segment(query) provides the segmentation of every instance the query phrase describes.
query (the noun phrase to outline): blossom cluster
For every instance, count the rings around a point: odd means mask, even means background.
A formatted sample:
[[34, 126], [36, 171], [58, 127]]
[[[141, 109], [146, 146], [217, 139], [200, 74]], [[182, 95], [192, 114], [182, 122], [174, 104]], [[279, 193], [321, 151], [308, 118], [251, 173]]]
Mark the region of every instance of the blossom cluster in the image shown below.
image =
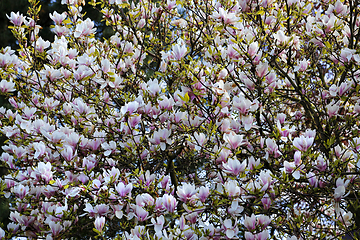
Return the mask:
[[356, 228], [350, 206], [358, 206], [360, 133], [359, 129], [360, 99], [359, 6], [353, 1], [242, 0], [238, 1], [160, 1], [96, 0], [89, 2], [103, 12], [103, 20], [115, 30], [110, 39], [95, 39], [95, 23], [82, 13], [82, 0], [61, 0], [69, 7], [67, 12], [50, 14], [56, 35], [53, 42], [43, 40], [38, 34], [41, 27], [36, 24], [37, 1], [30, 0], [29, 16], [13, 12], [8, 16], [20, 47], [16, 52], [8, 47], [0, 50], [0, 92], [8, 97], [11, 109], [0, 107], [1, 131], [7, 138], [0, 160], [9, 171], [1, 181], [3, 196], [13, 200], [10, 205], [10, 223], [0, 230], [0, 239], [9, 239], [15, 236], [25, 236], [31, 239], [89, 238], [94, 237], [114, 239], [270, 239], [313, 239], [338, 238]]

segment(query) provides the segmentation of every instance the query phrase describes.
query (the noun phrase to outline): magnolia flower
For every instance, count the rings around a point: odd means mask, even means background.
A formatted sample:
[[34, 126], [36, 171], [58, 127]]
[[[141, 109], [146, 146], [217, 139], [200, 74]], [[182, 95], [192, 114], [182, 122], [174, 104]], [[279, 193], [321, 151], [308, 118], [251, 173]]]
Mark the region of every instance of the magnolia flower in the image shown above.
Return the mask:
[[178, 61], [182, 59], [186, 54], [187, 52], [187, 48], [185, 44], [179, 44], [179, 43], [175, 45], [172, 48], [172, 55], [174, 59]]
[[237, 182], [233, 180], [230, 180], [226, 182], [223, 186], [229, 197], [232, 197], [239, 196], [240, 192], [240, 188], [237, 183]]
[[78, 38], [92, 34], [94, 34], [96, 30], [97, 29], [92, 27], [94, 27], [94, 22], [90, 19], [88, 18], [84, 21], [80, 21], [76, 26], [74, 36], [76, 38]]
[[245, 233], [245, 239], [248, 240], [255, 240], [256, 238], [255, 237], [257, 236], [252, 233], [247, 231]]
[[301, 151], [306, 151], [310, 148], [313, 143], [314, 139], [314, 137], [310, 137], [300, 136], [301, 137], [296, 137], [293, 141], [293, 145], [298, 149]]
[[244, 208], [243, 206], [240, 206], [238, 200], [233, 200], [231, 205], [228, 209], [229, 214], [236, 216], [240, 215], [243, 212]]
[[194, 196], [197, 192], [194, 185], [189, 183], [184, 183], [183, 185], [179, 187], [177, 191], [177, 195], [178, 195], [180, 200], [186, 203], [187, 202]]
[[171, 213], [173, 213], [174, 212], [177, 205], [177, 201], [174, 196], [166, 194], [165, 193], [162, 199], [163, 204], [167, 211]]
[[230, 158], [227, 163], [223, 163], [224, 171], [235, 176], [239, 175], [240, 173], [245, 171], [246, 165], [246, 161], [243, 161], [241, 164], [239, 160], [235, 158], [235, 159]]
[[130, 192], [131, 194], [132, 186], [133, 188], [132, 183], [130, 183], [127, 185], [126, 186], [123, 182], [119, 182], [115, 187], [116, 191], [119, 193], [120, 197], [126, 197]]
[[148, 215], [149, 213], [142, 207], [136, 205], [135, 208], [135, 213], [138, 220], [142, 222], [147, 220], [148, 219]]
[[105, 217], [98, 217], [95, 219], [94, 226], [95, 224], [95, 229], [99, 231], [100, 232], [102, 232], [103, 228], [105, 225]]
[[54, 221], [50, 221], [48, 224], [51, 230], [52, 234], [54, 237], [58, 235], [59, 235], [60, 232], [64, 229], [60, 222], [55, 223]]
[[62, 156], [63, 156], [66, 161], [71, 161], [77, 154], [76, 150], [75, 152], [74, 152], [72, 147], [68, 145], [66, 145], [61, 152], [60, 152]]
[[196, 147], [195, 145], [196, 150], [200, 150], [203, 145], [204, 147], [204, 145], [206, 142], [207, 141], [206, 136], [204, 133], [199, 133], [195, 132], [194, 135], [194, 137], [197, 143]]
[[205, 202], [210, 193], [210, 189], [209, 188], [205, 186], [201, 186], [198, 193], [198, 198], [199, 198], [201, 202]]
[[18, 198], [23, 199], [29, 192], [29, 186], [25, 186], [21, 184], [18, 184], [20, 185], [16, 185], [13, 189], [14, 194], [15, 193]]
[[53, 172], [51, 171], [52, 167], [51, 163], [49, 162], [48, 162], [45, 164], [44, 162], [40, 162], [39, 161], [37, 169], [36, 167], [32, 173], [31, 171], [31, 177], [36, 178], [40, 178], [44, 179], [47, 184], [50, 180], [52, 180], [53, 176]]
[[243, 141], [243, 135], [238, 135], [233, 132], [229, 132], [231, 133], [225, 133], [223, 136], [224, 140], [230, 145], [231, 149], [235, 150], [236, 149], [240, 146], [244, 144]]
[[0, 90], [4, 93], [16, 91], [15, 87], [15, 83], [14, 82], [10, 82], [5, 80], [2, 80], [0, 83]]
[[259, 46], [258, 47], [258, 42], [252, 42], [248, 47], [248, 53], [252, 59], [252, 57], [254, 57], [258, 50]]
[[330, 118], [337, 115], [338, 113], [338, 111], [340, 107], [338, 104], [330, 103], [327, 105], [326, 106], [327, 114], [328, 114]]
[[21, 26], [25, 19], [23, 15], [18, 12], [17, 13], [11, 12], [10, 18], [6, 13], [7, 18], [11, 21], [10, 22], [16, 26]]
[[249, 131], [252, 128], [253, 124], [253, 123], [255, 119], [252, 115], [243, 116], [245, 115], [241, 116], [241, 119], [242, 123], [244, 126], [245, 131]]
[[[4, 230], [0, 227], [0, 240], [3, 239], [4, 239], [4, 238], [6, 234]], [[8, 224], [8, 226], [9, 226], [9, 225]]]
[[34, 148], [36, 152], [35, 153], [34, 158], [36, 158], [36, 159], [40, 156], [44, 155], [45, 153], [46, 147], [44, 143], [42, 142], [35, 142], [37, 143], [33, 143]]
[[263, 230], [263, 231], [255, 235], [257, 236], [256, 239], [259, 240], [267, 240], [269, 238], [269, 234], [268, 230]]
[[225, 11], [221, 6], [218, 10], [218, 12], [214, 12], [212, 15], [213, 18], [219, 21], [221, 21], [225, 24], [232, 24], [236, 23], [239, 19], [240, 18], [236, 17], [235, 13], [229, 13]]
[[151, 220], [152, 224], [154, 224], [154, 229], [156, 234], [158, 238], [161, 238], [162, 235], [162, 231], [164, 223], [165, 223], [165, 219], [163, 215], [160, 215], [162, 216], [156, 218], [156, 221], [153, 217]]
[[233, 226], [232, 221], [231, 219], [227, 219], [225, 220], [224, 220], [223, 224], [225, 229], [225, 233], [227, 237], [227, 238], [231, 239], [232, 238], [237, 234], [239, 230], [238, 229], [236, 222], [235, 223]]
[[136, 201], [136, 205], [141, 207], [150, 206], [154, 205], [155, 202], [153, 197], [147, 193], [143, 193], [145, 194], [137, 195], [135, 201]]
[[50, 45], [50, 42], [48, 41], [44, 41], [40, 36], [39, 38], [36, 42], [35, 49], [40, 52], [43, 52], [46, 47], [47, 49]]
[[306, 178], [307, 177], [309, 182], [311, 186], [316, 187], [318, 187], [318, 179], [313, 172], [309, 172], [306, 174]]
[[261, 78], [265, 76], [268, 72], [268, 68], [269, 66], [267, 62], [263, 62], [259, 63], [256, 67], [256, 72], [257, 76]]
[[104, 154], [105, 156], [109, 156], [112, 153], [116, 151], [117, 145], [116, 147], [116, 143], [115, 141], [111, 141], [108, 143], [105, 142], [101, 144], [102, 148], [105, 150]]
[[56, 25], [60, 25], [66, 18], [67, 17], [67, 13], [65, 12], [64, 12], [61, 14], [60, 14], [55, 11], [54, 12], [52, 15], [51, 13], [49, 14], [50, 18], [54, 21]]
[[335, 201], [340, 201], [342, 197], [343, 198], [344, 197], [346, 190], [345, 186], [341, 185], [337, 187], [334, 192], [334, 197]]
[[269, 196], [267, 195], [269, 194], [265, 194], [261, 200], [261, 201], [263, 205], [265, 210], [269, 209], [271, 205], [272, 202]]
[[273, 35], [276, 40], [281, 44], [286, 43], [289, 39], [290, 38], [286, 36], [283, 30], [278, 30], [278, 32]]
[[251, 217], [245, 216], [244, 223], [245, 227], [250, 231], [252, 231], [256, 228], [257, 222], [256, 216], [253, 214], [252, 213]]
[[352, 212], [348, 212], [339, 217], [340, 220], [344, 225], [349, 226], [353, 223], [350, 222], [351, 218], [352, 220], [353, 214]]

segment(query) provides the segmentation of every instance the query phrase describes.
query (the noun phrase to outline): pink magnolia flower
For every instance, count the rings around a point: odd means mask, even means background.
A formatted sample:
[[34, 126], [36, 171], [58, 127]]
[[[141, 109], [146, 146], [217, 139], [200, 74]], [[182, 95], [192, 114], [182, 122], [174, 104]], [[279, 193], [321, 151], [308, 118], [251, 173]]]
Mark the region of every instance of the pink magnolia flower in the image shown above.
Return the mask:
[[159, 83], [157, 79], [153, 79], [155, 80], [151, 80], [147, 82], [147, 86], [146, 88], [149, 92], [151, 96], [156, 96], [156, 94], [160, 92], [161, 89]]
[[218, 77], [219, 80], [224, 79], [228, 76], [228, 72], [226, 68], [223, 69], [219, 72]]
[[255, 119], [252, 115], [248, 115], [246, 116], [241, 116], [241, 120], [244, 127], [245, 131], [249, 131], [252, 128], [253, 124], [253, 123]]
[[101, 69], [104, 73], [108, 73], [111, 69], [111, 65], [109, 59], [102, 59], [101, 62]]
[[348, 11], [348, 7], [345, 5], [339, 0], [337, 0], [334, 6], [334, 9], [337, 15], [338, 14], [344, 16], [345, 16]]
[[237, 183], [236, 181], [232, 180], [228, 180], [224, 185], [225, 190], [230, 198], [231, 197], [239, 196], [240, 192], [240, 188]]
[[105, 217], [97, 217], [94, 222], [95, 229], [99, 231], [99, 232], [103, 232], [102, 231], [105, 225], [105, 219], [106, 221]]
[[313, 172], [309, 172], [306, 174], [306, 178], [307, 177], [309, 182], [311, 186], [316, 187], [314, 188], [318, 187], [318, 179]]
[[250, 231], [256, 230], [255, 229], [257, 224], [257, 220], [255, 215], [253, 214], [252, 213], [251, 217], [247, 216], [245, 216], [244, 223], [245, 227]]
[[273, 139], [267, 138], [266, 141], [267, 148], [267, 152], [270, 154], [274, 154], [275, 159], [276, 158], [282, 155], [280, 151], [278, 149], [278, 145], [277, 145], [275, 140]]
[[233, 200], [231, 205], [228, 209], [229, 214], [233, 215], [234, 216], [238, 216], [243, 212], [244, 208], [244, 207], [239, 205], [239, 201], [235, 199], [236, 200]]
[[16, 185], [13, 189], [13, 191], [15, 194], [19, 199], [23, 199], [29, 192], [29, 186], [25, 186], [21, 184]]
[[294, 72], [300, 71], [301, 72], [305, 71], [308, 68], [309, 64], [308, 60], [303, 60], [299, 62], [298, 60], [298, 65], [294, 67]]
[[231, 149], [235, 150], [236, 149], [240, 146], [244, 145], [243, 139], [243, 135], [238, 135], [233, 132], [229, 132], [231, 133], [224, 133], [223, 137], [225, 141], [226, 142], [230, 145]]
[[21, 26], [25, 19], [23, 15], [18, 12], [17, 13], [11, 12], [10, 18], [6, 13], [7, 18], [11, 21], [10, 22], [16, 26]]
[[346, 81], [348, 82], [345, 82], [341, 83], [338, 89], [338, 92], [339, 96], [345, 95], [343, 94], [345, 93], [351, 88], [352, 82]]
[[231, 239], [232, 238], [237, 235], [239, 230], [238, 229], [236, 221], [234, 225], [233, 224], [231, 219], [226, 219], [225, 221], [224, 219], [223, 225], [225, 229], [225, 233], [227, 238]]
[[269, 238], [269, 234], [268, 230], [263, 230], [263, 231], [257, 234], [256, 235], [256, 239], [259, 240], [267, 240]]
[[165, 7], [169, 10], [170, 10], [176, 7], [177, 5], [176, 0], [167, 0], [167, 4], [165, 5], [168, 7]]
[[179, 187], [177, 191], [177, 195], [178, 195], [180, 200], [186, 203], [187, 202], [194, 196], [197, 192], [194, 185], [189, 183], [184, 183], [183, 185]]
[[206, 142], [207, 141], [206, 136], [204, 133], [199, 133], [195, 132], [194, 135], [194, 137], [196, 141], [196, 147], [195, 145], [196, 150], [200, 150], [203, 145], [204, 147], [204, 145]]
[[261, 78], [265, 76], [268, 72], [268, 68], [269, 66], [267, 62], [262, 62], [258, 64], [256, 68], [256, 72], [257, 76]]
[[258, 42], [252, 42], [248, 47], [248, 53], [252, 59], [253, 56], [254, 57], [258, 50], [259, 49]]
[[105, 150], [104, 155], [104, 156], [108, 156], [114, 152], [116, 151], [117, 145], [116, 147], [116, 143], [115, 141], [111, 141], [108, 143], [105, 142], [101, 144], [102, 148]]
[[161, 239], [163, 226], [165, 222], [165, 219], [163, 215], [162, 215], [158, 217], [157, 216], [156, 221], [153, 217], [151, 220], [152, 224], [154, 224], [154, 226], [155, 234], [156, 234], [159, 239], [160, 237]]
[[36, 152], [35, 153], [34, 158], [36, 158], [36, 159], [40, 156], [44, 155], [46, 150], [46, 146], [45, 145], [43, 142], [35, 142], [37, 143], [33, 143], [33, 146]]
[[131, 194], [132, 186], [133, 188], [132, 183], [129, 183], [129, 184], [125, 186], [126, 185], [122, 182], [119, 182], [115, 187], [116, 191], [118, 192], [121, 197], [126, 197], [130, 192]]
[[47, 162], [46, 164], [43, 162], [39, 162], [37, 168], [36, 167], [32, 173], [31, 171], [31, 177], [36, 178], [40, 178], [44, 179], [47, 184], [53, 177], [52, 166], [50, 162]]
[[68, 145], [66, 145], [61, 152], [60, 152], [63, 157], [64, 157], [66, 161], [70, 161], [77, 155], [77, 151], [74, 152], [72, 147]]
[[306, 137], [302, 135], [303, 136], [297, 137], [293, 140], [293, 145], [298, 149], [301, 151], [306, 151], [310, 148], [314, 141], [314, 137]]
[[244, 97], [244, 96], [239, 95], [241, 96], [235, 96], [233, 99], [233, 108], [239, 111], [241, 114], [246, 115], [250, 109], [252, 105], [252, 102]]
[[171, 129], [161, 129], [159, 130], [154, 132], [154, 135], [152, 139], [150, 139], [150, 143], [151, 142], [156, 145], [160, 145], [160, 148], [163, 150], [167, 149], [166, 148], [166, 143], [169, 144], [171, 144], [171, 139], [170, 137], [171, 133]]
[[226, 10], [221, 7], [218, 10], [218, 12], [214, 12], [212, 15], [213, 18], [219, 21], [221, 21], [225, 24], [235, 24], [240, 19], [234, 14], [236, 13], [229, 13], [225, 11]]
[[136, 205], [142, 207], [146, 206], [150, 206], [154, 205], [155, 201], [153, 197], [149, 194], [147, 193], [143, 193], [145, 194], [137, 195], [135, 201], [136, 201]]
[[294, 162], [296, 166], [300, 165], [302, 161], [301, 160], [301, 152], [300, 151], [296, 151], [294, 155]]
[[262, 185], [263, 186], [261, 190], [259, 191], [263, 192], [267, 190], [271, 185], [274, 181], [273, 181], [269, 170], [261, 170], [260, 173], [259, 178]]
[[274, 37], [277, 41], [278, 42], [281, 44], [286, 43], [289, 39], [290, 38], [286, 36], [283, 30], [278, 30], [278, 32], [274, 34]]
[[[299, 169], [296, 168], [298, 167], [296, 167], [294, 162], [292, 162], [284, 161], [284, 171], [288, 174], [292, 174], [292, 176], [296, 179], [300, 179], [301, 174], [300, 173]], [[298, 170], [295, 170], [296, 169]]]
[[50, 42], [48, 41], [44, 41], [40, 36], [39, 38], [36, 42], [35, 49], [40, 52], [44, 52], [44, 49], [49, 47], [50, 46]]
[[210, 189], [209, 188], [205, 186], [201, 186], [198, 193], [198, 196], [201, 202], [205, 202], [210, 193]]
[[67, 17], [67, 13], [65, 12], [64, 12], [61, 14], [57, 13], [55, 10], [53, 14], [51, 13], [49, 14], [50, 18], [54, 21], [56, 25], [60, 25], [66, 18]]
[[166, 194], [165, 193], [162, 199], [163, 204], [167, 211], [171, 213], [173, 213], [174, 212], [177, 205], [177, 201], [174, 196]]
[[255, 169], [259, 164], [260, 166], [260, 159], [256, 160], [255, 159], [252, 155], [248, 160], [249, 162], [248, 166], [250, 170], [251, 170]]
[[267, 195], [269, 194], [265, 194], [261, 200], [261, 201], [263, 205], [265, 210], [269, 209], [271, 205], [272, 202], [269, 196]]
[[76, 26], [74, 36], [75, 38], [79, 38], [85, 36], [95, 33], [96, 29], [97, 28], [93, 28], [94, 26], [94, 22], [90, 19], [88, 18], [84, 21], [80, 21]]
[[62, 230], [64, 229], [60, 222], [56, 222], [56, 224], [54, 221], [50, 221], [48, 224], [51, 230], [52, 234], [53, 237], [54, 235], [54, 237], [59, 235]]
[[136, 205], [135, 208], [135, 213], [138, 220], [142, 222], [147, 220], [148, 219], [148, 215], [149, 213], [142, 207]]
[[4, 239], [6, 234], [4, 230], [0, 227], [0, 239]]
[[252, 233], [247, 231], [245, 233], [245, 239], [248, 240], [255, 240], [256, 238], [255, 237], [257, 236]]
[[259, 224], [261, 225], [262, 229], [264, 229], [270, 224], [271, 220], [271, 218], [269, 216], [261, 214], [262, 215], [257, 215], [258, 223]]
[[105, 216], [109, 211], [109, 206], [106, 204], [98, 204], [100, 205], [96, 205], [94, 208], [94, 212], [96, 215]]
[[124, 106], [122, 106], [120, 111], [123, 115], [124, 114], [128, 113], [130, 115], [138, 110], [139, 106], [139, 103], [137, 101], [127, 102]]
[[245, 171], [246, 165], [246, 161], [243, 161], [241, 164], [240, 161], [238, 159], [234, 158], [235, 159], [230, 158], [227, 163], [223, 163], [224, 171], [235, 176], [239, 175], [240, 173]]
[[2, 80], [0, 83], [0, 90], [4, 93], [16, 91], [15, 87], [15, 83], [14, 82], [10, 82], [5, 80]]
[[182, 59], [187, 53], [187, 48], [185, 44], [177, 44], [172, 47], [172, 55], [174, 59], [178, 61]]

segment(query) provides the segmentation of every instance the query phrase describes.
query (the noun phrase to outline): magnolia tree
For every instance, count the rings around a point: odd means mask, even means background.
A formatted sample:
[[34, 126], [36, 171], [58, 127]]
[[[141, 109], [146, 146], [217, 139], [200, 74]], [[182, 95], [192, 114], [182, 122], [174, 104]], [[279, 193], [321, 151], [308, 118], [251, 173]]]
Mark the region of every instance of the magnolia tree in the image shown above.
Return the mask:
[[358, 218], [360, 134], [359, 130], [360, 98], [359, 1], [241, 0], [202, 1], [198, 0], [168, 1], [95, 0], [88, 2], [103, 13], [103, 19], [116, 33], [108, 40], [95, 39], [95, 25], [82, 11], [83, 0], [61, 0], [69, 7], [66, 13], [49, 13], [54, 22], [55, 40], [51, 43], [37, 36], [41, 27], [36, 24], [40, 8], [35, 0], [31, 0], [27, 17], [20, 13], [12, 13], [8, 16], [19, 45], [19, 50], [2, 49], [0, 56], [1, 92], [9, 97], [12, 109], [0, 108], [1, 130], [8, 138], [0, 159], [9, 172], [2, 179], [2, 194], [11, 199], [10, 223], [0, 230], [0, 240], [22, 235], [30, 239], [96, 238], [105, 239], [297, 239], [338, 239], [345, 235], [356, 235]]

